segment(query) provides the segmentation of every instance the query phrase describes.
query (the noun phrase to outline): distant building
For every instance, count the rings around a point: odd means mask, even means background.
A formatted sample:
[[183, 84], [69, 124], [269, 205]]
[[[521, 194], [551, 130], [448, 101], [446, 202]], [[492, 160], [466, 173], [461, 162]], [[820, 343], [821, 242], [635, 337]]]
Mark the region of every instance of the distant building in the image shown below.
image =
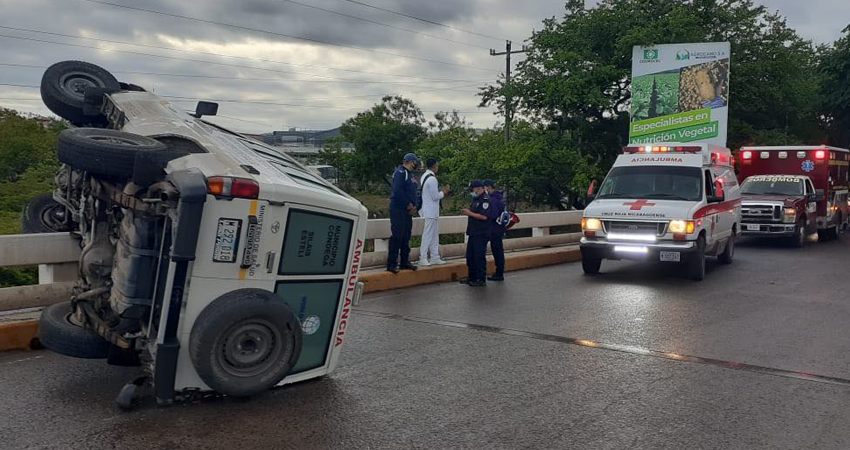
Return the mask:
[[[316, 157], [329, 139], [340, 136], [340, 129], [336, 128], [329, 130], [310, 130], [290, 128], [289, 130], [283, 131], [277, 131], [257, 136], [255, 136], [267, 144], [274, 146], [298, 159], [308, 163]], [[350, 150], [354, 148], [351, 144], [343, 143], [342, 148]]]

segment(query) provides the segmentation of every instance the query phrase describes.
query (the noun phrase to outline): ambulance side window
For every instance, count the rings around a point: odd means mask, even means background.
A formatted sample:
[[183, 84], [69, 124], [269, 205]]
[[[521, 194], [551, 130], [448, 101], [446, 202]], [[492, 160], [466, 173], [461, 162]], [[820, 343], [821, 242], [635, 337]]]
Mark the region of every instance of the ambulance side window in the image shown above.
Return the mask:
[[712, 175], [709, 170], [705, 170], [705, 191], [706, 199], [709, 197], [714, 195], [714, 183]]

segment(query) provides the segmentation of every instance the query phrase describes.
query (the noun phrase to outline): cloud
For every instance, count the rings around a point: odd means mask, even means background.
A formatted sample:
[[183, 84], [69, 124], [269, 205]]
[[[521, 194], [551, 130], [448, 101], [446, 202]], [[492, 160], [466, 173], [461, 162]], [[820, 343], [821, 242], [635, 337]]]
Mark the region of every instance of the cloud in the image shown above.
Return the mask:
[[[80, 59], [102, 65], [121, 79], [156, 91], [159, 95], [225, 100], [264, 101], [260, 103], [221, 102], [219, 121], [240, 131], [255, 132], [286, 127], [330, 128], [380, 100], [384, 94], [401, 94], [411, 98], [425, 111], [460, 109], [477, 126], [490, 126], [501, 119], [487, 109], [478, 109], [477, 87], [495, 80], [504, 69], [504, 59], [489, 56], [488, 48], [504, 49], [504, 39], [512, 39], [518, 47], [545, 18], [564, 14], [564, 0], [509, 1], [505, 0], [426, 1], [416, 0], [361, 0], [370, 4], [498, 38], [492, 39], [417, 21], [340, 0], [292, 0], [302, 3], [450, 39], [455, 43], [316, 10], [285, 0], [197, 0], [189, 3], [164, 0], [102, 0], [142, 9], [161, 11], [172, 15], [154, 14], [82, 0], [0, 0], [0, 28], [0, 39], [0, 75], [0, 84], [38, 85], [44, 66], [66, 59]], [[832, 23], [850, 16], [845, 5], [836, 6], [825, 0], [810, 0], [804, 9], [792, 0], [764, 0], [769, 7], [788, 11], [790, 24], [811, 33], [811, 39], [833, 40], [842, 26]], [[0, 85], [0, 105], [43, 114], [48, 112], [38, 101], [6, 99], [38, 97], [38, 90]], [[243, 28], [216, 25], [172, 16], [182, 16], [217, 22], [226, 22]], [[194, 100], [173, 98], [181, 106], [192, 108]], [[68, 35], [58, 36], [22, 30], [26, 29]], [[12, 67], [8, 64], [29, 65], [40, 67]], [[324, 45], [314, 41], [333, 42], [339, 45]], [[121, 41], [145, 46], [123, 45]], [[81, 36], [98, 40], [66, 37]]]

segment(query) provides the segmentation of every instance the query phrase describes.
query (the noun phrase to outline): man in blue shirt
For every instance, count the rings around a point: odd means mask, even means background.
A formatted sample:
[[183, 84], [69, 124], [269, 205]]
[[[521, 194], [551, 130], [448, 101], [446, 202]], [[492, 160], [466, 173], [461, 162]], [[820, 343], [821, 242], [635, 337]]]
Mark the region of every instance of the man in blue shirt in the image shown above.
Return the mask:
[[466, 232], [468, 236], [467, 244], [466, 259], [468, 270], [468, 278], [467, 285], [475, 287], [486, 286], [486, 248], [489, 236], [489, 220], [492, 214], [489, 198], [484, 189], [483, 183], [479, 180], [473, 180], [470, 184], [470, 193], [472, 200], [470, 207], [462, 210], [462, 214], [468, 216], [468, 223]]
[[391, 238], [389, 244], [389, 252], [387, 262], [387, 271], [397, 273], [401, 270], [416, 270], [415, 266], [411, 264], [409, 260], [410, 248], [409, 244], [412, 232], [412, 224], [413, 216], [417, 211], [417, 187], [415, 178], [412, 172], [419, 163], [419, 159], [414, 153], [407, 153], [403, 159], [403, 163], [397, 167], [393, 175], [392, 190], [390, 201]]
[[495, 274], [487, 279], [491, 281], [504, 281], [505, 260], [503, 242], [503, 237], [505, 233], [505, 226], [498, 221], [506, 207], [504, 197], [502, 191], [496, 189], [494, 185], [494, 181], [490, 179], [484, 179], [483, 185], [489, 198], [491, 212], [489, 215], [489, 241], [495, 263], [496, 269]]

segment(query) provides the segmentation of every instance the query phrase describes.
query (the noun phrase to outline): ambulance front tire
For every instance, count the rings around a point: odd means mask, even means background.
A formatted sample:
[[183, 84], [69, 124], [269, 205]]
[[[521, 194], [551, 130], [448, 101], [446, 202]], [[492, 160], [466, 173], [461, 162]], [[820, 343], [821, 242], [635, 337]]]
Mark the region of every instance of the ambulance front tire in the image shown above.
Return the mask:
[[805, 246], [806, 240], [806, 224], [805, 220], [801, 220], [795, 228], [795, 232], [792, 238], [791, 243], [795, 248], [801, 248]]
[[697, 249], [692, 255], [688, 264], [688, 275], [691, 280], [696, 281], [702, 281], [705, 276], [705, 259], [706, 261], [705, 252], [705, 239], [704, 235], [700, 235], [696, 242]]
[[582, 265], [583, 271], [585, 275], [597, 275], [600, 271], [602, 259], [596, 250], [591, 248], [581, 248], [582, 261]]
[[296, 315], [276, 294], [260, 289], [251, 288], [232, 291], [223, 295], [208, 305], [196, 319], [191, 331], [189, 352], [194, 367], [201, 379], [215, 391], [232, 397], [244, 397], [258, 394], [275, 386], [292, 370], [300, 355], [302, 344], [302, 330]]
[[594, 257], [582, 257], [582, 265], [583, 271], [585, 275], [595, 275], [599, 274], [601, 267], [602, 259]]
[[730, 238], [727, 242], [726, 247], [722, 253], [718, 255], [718, 261], [722, 264], [731, 264], [733, 260], [735, 248], [735, 242], [737, 234], [735, 229], [733, 228], [732, 234]]

